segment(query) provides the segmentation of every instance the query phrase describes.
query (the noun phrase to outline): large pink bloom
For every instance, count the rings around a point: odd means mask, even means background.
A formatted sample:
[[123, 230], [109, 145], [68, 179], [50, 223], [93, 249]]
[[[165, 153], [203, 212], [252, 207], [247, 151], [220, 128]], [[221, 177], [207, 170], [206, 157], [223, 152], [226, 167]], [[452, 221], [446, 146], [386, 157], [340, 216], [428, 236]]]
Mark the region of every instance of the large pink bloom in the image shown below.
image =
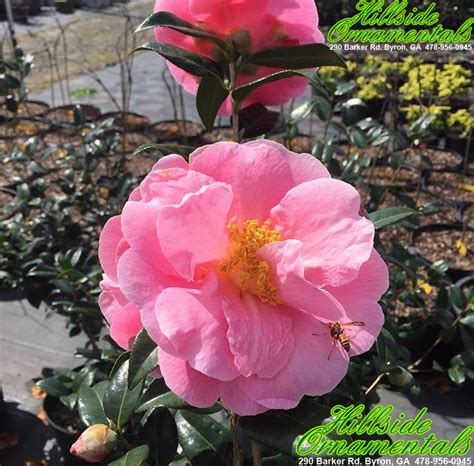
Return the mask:
[[[322, 395], [334, 389], [346, 373], [349, 357], [369, 350], [383, 325], [383, 313], [377, 302], [388, 287], [387, 268], [373, 247], [374, 228], [370, 222], [359, 215], [360, 199], [355, 189], [344, 182], [332, 179], [323, 165], [309, 154], [294, 154], [275, 142], [260, 140], [240, 145], [226, 142], [203, 147], [193, 152], [189, 165], [181, 156], [173, 155], [161, 159], [129, 199], [120, 216], [112, 218], [105, 226], [100, 240], [100, 258], [105, 274], [100, 305], [112, 328], [112, 336], [126, 348], [142, 324], [158, 346], [161, 373], [170, 389], [194, 406], [208, 407], [220, 399], [223, 405], [241, 415], [251, 415], [275, 408], [290, 409], [305, 395]], [[328, 323], [363, 321], [365, 326], [343, 326], [351, 341], [349, 354], [328, 333]]]
[[[318, 14], [314, 0], [156, 0], [154, 11], [167, 11], [212, 33], [227, 41], [232, 38], [246, 51], [251, 53], [276, 47], [314, 43], [321, 43], [325, 40], [318, 27]], [[293, 77], [266, 85], [253, 92], [242, 105], [247, 106], [253, 103], [260, 103], [266, 105], [281, 105], [304, 92], [306, 85], [306, 79], [298, 77]], [[215, 55], [214, 44], [208, 40], [196, 39], [166, 28], [155, 28], [155, 35], [158, 42], [165, 42], [211, 58]], [[184, 71], [168, 62], [169, 69], [177, 81], [189, 92], [196, 95], [199, 83], [199, 78]], [[276, 68], [260, 67], [245, 69], [239, 76], [236, 84], [241, 85], [276, 72]], [[230, 115], [231, 111], [230, 99], [221, 108], [220, 115]]]

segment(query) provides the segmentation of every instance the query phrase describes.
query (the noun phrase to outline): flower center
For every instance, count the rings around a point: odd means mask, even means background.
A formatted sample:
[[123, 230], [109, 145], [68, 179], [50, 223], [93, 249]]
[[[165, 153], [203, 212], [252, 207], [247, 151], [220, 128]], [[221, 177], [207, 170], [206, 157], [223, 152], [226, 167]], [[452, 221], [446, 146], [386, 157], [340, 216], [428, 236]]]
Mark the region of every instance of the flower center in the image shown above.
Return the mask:
[[239, 287], [243, 291], [248, 291], [255, 295], [263, 302], [275, 306], [282, 303], [277, 294], [276, 288], [272, 282], [272, 271], [268, 262], [259, 260], [257, 256], [258, 249], [270, 243], [274, 242], [281, 241], [281, 236], [279, 232], [272, 229], [269, 222], [260, 223], [258, 220], [248, 220], [241, 227], [237, 224], [230, 224], [228, 227], [230, 231], [230, 255], [229, 259], [218, 265], [218, 270], [225, 273], [229, 273], [231, 278]]

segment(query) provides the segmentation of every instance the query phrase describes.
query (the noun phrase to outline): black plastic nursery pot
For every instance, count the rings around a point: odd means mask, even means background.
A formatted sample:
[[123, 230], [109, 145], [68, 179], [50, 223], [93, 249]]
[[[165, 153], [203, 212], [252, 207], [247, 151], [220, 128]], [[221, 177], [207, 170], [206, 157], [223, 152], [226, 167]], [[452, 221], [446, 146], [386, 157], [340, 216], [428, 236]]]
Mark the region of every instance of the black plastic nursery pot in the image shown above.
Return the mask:
[[[43, 402], [43, 407], [48, 425], [53, 429], [56, 440], [61, 449], [65, 462], [65, 466], [79, 466], [88, 464], [70, 453], [70, 449], [73, 443], [76, 441], [80, 434], [80, 430], [69, 426], [63, 426], [66, 417], [60, 420], [61, 413], [66, 412], [67, 408], [63, 405], [59, 399], [48, 395], [45, 398]], [[79, 425], [80, 421], [76, 419], [70, 419], [74, 423]]]
[[153, 143], [155, 140], [153, 136], [146, 132], [142, 130], [135, 130], [133, 131], [127, 131], [121, 132], [119, 136], [119, 140], [117, 148], [117, 152], [120, 154], [129, 154], [134, 152], [140, 145], [144, 144]]
[[157, 122], [148, 127], [148, 133], [154, 137], [155, 141], [159, 143], [170, 142], [178, 142], [182, 144], [187, 140], [187, 144], [190, 145], [198, 144], [204, 129], [201, 125], [192, 121], [184, 120], [168, 120]]
[[460, 172], [463, 168], [463, 158], [457, 151], [449, 149], [440, 149], [437, 145], [431, 144], [425, 147], [419, 147], [415, 148], [415, 155], [424, 154], [431, 160], [431, 166], [427, 167], [428, 171], [449, 172]]
[[147, 116], [131, 112], [110, 112], [102, 114], [97, 120], [97, 124], [109, 119], [112, 119], [112, 129], [128, 131], [136, 131], [145, 129], [151, 122]]
[[[458, 135], [453, 133], [446, 133], [446, 148], [456, 151], [463, 156], [465, 156], [468, 145], [469, 140], [466, 138], [462, 138]], [[474, 155], [474, 141], [471, 139], [469, 146], [469, 150], [468, 154], [471, 159]]]
[[233, 132], [231, 126], [220, 126], [215, 128], [212, 132], [206, 132], [202, 134], [202, 142], [205, 144], [211, 144], [222, 141], [233, 141]]
[[5, 120], [9, 119], [22, 117], [23, 118], [30, 118], [39, 117], [43, 116], [45, 112], [49, 110], [50, 107], [48, 103], [42, 101], [32, 100], [26, 100], [18, 104], [17, 112], [12, 112], [7, 109], [5, 104], [1, 106], [0, 111], [0, 120]]
[[[452, 265], [447, 269], [447, 274], [454, 283], [472, 274], [474, 268], [472, 264], [474, 252], [471, 245], [474, 244], [474, 228], [464, 226], [457, 224], [431, 224], [420, 227], [412, 232], [411, 237], [411, 243], [417, 254], [428, 266], [432, 265], [435, 261], [444, 260], [448, 261]], [[460, 257], [456, 243], [462, 239], [469, 249], [466, 257]]]
[[16, 119], [4, 121], [0, 125], [0, 140], [16, 140], [20, 138], [27, 138], [40, 135], [49, 129], [49, 124], [36, 118], [14, 118]]
[[13, 402], [2, 402], [0, 399], [0, 431], [9, 438], [10, 443], [3, 444], [0, 453], [0, 463], [5, 466], [16, 466], [34, 464], [45, 464], [41, 462], [47, 460], [49, 465], [52, 466], [64, 464], [61, 460], [61, 451], [55, 439], [54, 432], [52, 428], [46, 425], [35, 415], [20, 408], [18, 404]]
[[74, 119], [75, 109], [78, 108], [82, 111], [85, 121], [89, 122], [94, 121], [99, 117], [101, 113], [100, 109], [95, 106], [88, 104], [79, 104], [75, 105], [68, 105], [56, 107], [52, 108], [46, 112], [44, 116], [49, 120], [54, 123], [59, 123], [74, 124]]
[[468, 203], [472, 201], [473, 197], [470, 188], [474, 183], [474, 177], [460, 173], [448, 172], [426, 171], [423, 176], [422, 186], [425, 191], [445, 201], [456, 202], [463, 202]]
[[367, 117], [370, 117], [376, 119], [382, 119], [383, 117], [383, 112], [385, 108], [386, 104], [386, 99], [379, 98], [377, 99], [372, 99], [364, 102], [367, 104]]

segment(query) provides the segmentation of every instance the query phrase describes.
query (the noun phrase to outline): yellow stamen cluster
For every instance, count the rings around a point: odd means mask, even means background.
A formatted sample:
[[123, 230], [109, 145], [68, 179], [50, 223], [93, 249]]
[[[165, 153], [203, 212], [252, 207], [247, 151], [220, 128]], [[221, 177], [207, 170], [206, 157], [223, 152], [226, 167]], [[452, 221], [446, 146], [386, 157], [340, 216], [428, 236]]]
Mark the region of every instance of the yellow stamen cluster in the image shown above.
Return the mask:
[[260, 223], [258, 220], [248, 220], [243, 225], [233, 224], [229, 225], [230, 235], [230, 255], [229, 259], [218, 266], [218, 270], [230, 274], [233, 280], [235, 280], [241, 290], [250, 292], [258, 297], [261, 301], [275, 306], [282, 303], [278, 297], [276, 288], [272, 282], [272, 271], [269, 264], [265, 261], [259, 260], [257, 256], [258, 249], [272, 242], [281, 241], [281, 236], [279, 232], [272, 229], [269, 222]]

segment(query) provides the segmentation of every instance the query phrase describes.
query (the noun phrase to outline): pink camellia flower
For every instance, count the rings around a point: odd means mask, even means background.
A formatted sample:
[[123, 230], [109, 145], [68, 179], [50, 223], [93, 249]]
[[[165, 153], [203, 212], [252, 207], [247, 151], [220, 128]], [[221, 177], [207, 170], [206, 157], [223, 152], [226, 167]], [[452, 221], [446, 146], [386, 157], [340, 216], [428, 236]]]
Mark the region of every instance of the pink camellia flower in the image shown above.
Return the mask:
[[[356, 190], [348, 184], [331, 178], [324, 166], [309, 154], [295, 154], [276, 142], [261, 140], [242, 144], [223, 142], [199, 148], [191, 155], [189, 164], [179, 155], [163, 157], [129, 198], [121, 215], [108, 221], [100, 239], [100, 259], [105, 271], [104, 290], [100, 304], [119, 342], [132, 339], [140, 326], [137, 315], [139, 309], [142, 324], [158, 346], [161, 373], [170, 389], [193, 406], [208, 407], [220, 399], [224, 406], [241, 415], [252, 415], [271, 409], [289, 409], [296, 406], [304, 395], [320, 396], [335, 388], [347, 372], [349, 357], [369, 351], [384, 322], [382, 310], [377, 302], [388, 287], [388, 269], [373, 247], [374, 228], [372, 223], [359, 215], [360, 198]], [[329, 331], [337, 322], [349, 340], [350, 348], [345, 348]]]
[[[315, 0], [156, 0], [154, 11], [167, 11], [225, 40], [232, 40], [240, 54], [246, 54], [282, 46], [301, 45], [312, 43], [321, 43], [325, 40], [318, 27], [318, 16]], [[243, 107], [256, 103], [267, 105], [280, 105], [303, 93], [306, 87], [306, 78], [294, 77], [265, 85], [253, 92], [244, 103]], [[211, 58], [218, 59], [218, 50], [214, 43], [208, 40], [197, 39], [166, 28], [155, 28], [155, 36], [158, 42], [168, 43]], [[196, 95], [200, 79], [184, 71], [169, 62], [168, 67], [175, 78], [187, 91]], [[242, 85], [278, 71], [279, 69], [253, 66], [245, 69], [238, 75], [237, 86]], [[231, 103], [229, 98], [219, 111], [221, 115], [231, 115]]]
[[117, 434], [107, 426], [102, 424], [96, 424], [87, 428], [81, 435], [75, 443], [71, 446], [70, 453], [88, 462], [96, 463], [105, 460], [116, 447], [117, 445]]

